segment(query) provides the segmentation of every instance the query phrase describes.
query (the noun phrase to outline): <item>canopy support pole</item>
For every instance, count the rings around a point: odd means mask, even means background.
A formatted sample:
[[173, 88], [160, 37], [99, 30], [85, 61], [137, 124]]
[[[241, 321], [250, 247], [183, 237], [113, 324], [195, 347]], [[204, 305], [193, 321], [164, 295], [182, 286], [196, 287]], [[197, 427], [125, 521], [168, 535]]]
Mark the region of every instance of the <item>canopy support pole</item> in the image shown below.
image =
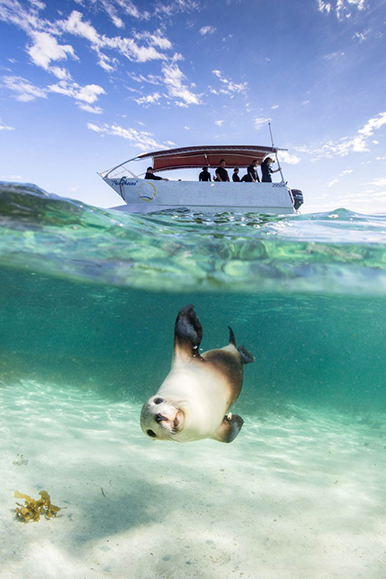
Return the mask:
[[278, 165], [278, 169], [279, 167], [282, 182], [284, 182], [284, 179], [278, 156], [277, 151], [277, 150], [274, 145], [273, 137], [270, 120], [268, 120], [268, 122], [270, 134], [272, 146], [275, 150], [275, 154]]

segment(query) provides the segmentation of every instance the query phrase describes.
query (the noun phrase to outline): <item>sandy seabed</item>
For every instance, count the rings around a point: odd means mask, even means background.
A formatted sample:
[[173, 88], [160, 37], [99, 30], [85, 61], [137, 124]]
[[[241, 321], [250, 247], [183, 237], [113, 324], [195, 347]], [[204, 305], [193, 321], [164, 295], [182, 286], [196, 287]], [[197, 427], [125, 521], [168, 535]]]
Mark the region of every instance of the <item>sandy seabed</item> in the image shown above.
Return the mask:
[[[386, 579], [386, 416], [351, 416], [334, 411], [291, 406], [284, 414], [273, 414], [258, 418], [245, 416], [245, 425], [239, 437], [230, 445], [207, 441], [182, 445], [153, 441], [145, 437], [139, 427], [139, 406], [126, 403], [112, 403], [92, 392], [83, 393], [70, 387], [66, 389], [30, 383], [0, 388], [0, 579], [178, 579], [182, 578], [219, 579], [237, 578], [250, 579]], [[25, 524], [15, 518], [15, 489], [38, 499], [39, 490], [46, 490], [61, 510], [55, 519]]]

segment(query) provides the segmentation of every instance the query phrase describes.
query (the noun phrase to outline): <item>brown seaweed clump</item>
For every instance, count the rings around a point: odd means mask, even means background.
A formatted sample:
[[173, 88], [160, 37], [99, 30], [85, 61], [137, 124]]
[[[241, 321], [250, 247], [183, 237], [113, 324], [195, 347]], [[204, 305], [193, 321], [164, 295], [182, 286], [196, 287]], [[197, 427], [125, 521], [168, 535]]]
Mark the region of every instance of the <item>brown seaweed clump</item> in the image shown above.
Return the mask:
[[36, 500], [25, 494], [15, 491], [13, 496], [16, 498], [25, 500], [25, 505], [17, 503], [18, 507], [15, 509], [16, 517], [26, 523], [32, 521], [36, 522], [40, 520], [40, 516], [44, 515], [46, 519], [50, 519], [56, 515], [60, 509], [60, 508], [51, 503], [50, 495], [45, 491], [40, 491], [39, 494], [41, 498]]

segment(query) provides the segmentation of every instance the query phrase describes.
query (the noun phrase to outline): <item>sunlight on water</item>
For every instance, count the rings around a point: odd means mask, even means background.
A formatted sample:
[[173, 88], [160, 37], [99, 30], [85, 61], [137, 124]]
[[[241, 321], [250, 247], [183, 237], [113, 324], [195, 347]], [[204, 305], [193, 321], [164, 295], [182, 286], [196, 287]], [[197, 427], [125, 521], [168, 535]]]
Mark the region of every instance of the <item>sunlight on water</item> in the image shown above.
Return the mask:
[[[362, 577], [384, 579], [386, 524], [382, 506], [386, 499], [383, 477], [386, 458], [386, 366], [385, 247], [386, 217], [358, 215], [343, 209], [327, 214], [275, 217], [252, 215], [196, 215], [187, 211], [145, 216], [124, 215], [57, 198], [33, 187], [3, 185], [0, 191], [0, 369], [1, 499], [0, 536], [2, 543], [0, 575], [5, 579], [120, 578], [128, 576], [138, 579], [168, 578], [319, 579]], [[257, 360], [245, 367], [243, 392], [233, 408], [246, 422], [231, 446], [210, 440], [182, 445], [150, 440], [140, 430], [139, 417], [142, 402], [155, 393], [170, 369], [175, 319], [180, 307], [192, 302], [203, 327], [203, 351], [228, 344], [228, 324], [234, 329], [238, 345], [244, 344]], [[45, 489], [61, 510], [56, 518], [23, 525], [14, 518], [14, 490], [36, 497]]]

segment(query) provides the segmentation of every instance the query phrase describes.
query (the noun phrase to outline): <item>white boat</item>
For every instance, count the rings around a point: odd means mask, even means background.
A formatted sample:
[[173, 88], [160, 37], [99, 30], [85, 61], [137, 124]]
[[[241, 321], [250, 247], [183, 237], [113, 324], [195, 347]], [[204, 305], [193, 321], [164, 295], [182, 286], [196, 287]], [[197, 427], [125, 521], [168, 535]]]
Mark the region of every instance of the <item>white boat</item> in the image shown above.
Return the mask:
[[219, 165], [221, 159], [225, 159], [227, 169], [235, 167], [246, 168], [256, 159], [259, 166], [266, 156], [275, 155], [277, 160], [277, 148], [263, 146], [193, 146], [141, 154], [109, 170], [99, 173], [103, 180], [121, 196], [127, 205], [112, 208], [133, 213], [146, 213], [166, 210], [186, 208], [194, 211], [215, 213], [222, 212], [257, 212], [265, 214], [287, 214], [296, 213], [303, 202], [302, 191], [288, 188], [280, 168], [281, 181], [277, 182], [204, 182], [198, 181], [198, 171], [196, 181], [182, 180], [156, 180], [143, 178], [144, 173], [136, 174], [128, 165], [135, 162], [152, 159], [152, 166], [155, 173], [179, 169], [201, 169], [205, 166], [214, 171]]

